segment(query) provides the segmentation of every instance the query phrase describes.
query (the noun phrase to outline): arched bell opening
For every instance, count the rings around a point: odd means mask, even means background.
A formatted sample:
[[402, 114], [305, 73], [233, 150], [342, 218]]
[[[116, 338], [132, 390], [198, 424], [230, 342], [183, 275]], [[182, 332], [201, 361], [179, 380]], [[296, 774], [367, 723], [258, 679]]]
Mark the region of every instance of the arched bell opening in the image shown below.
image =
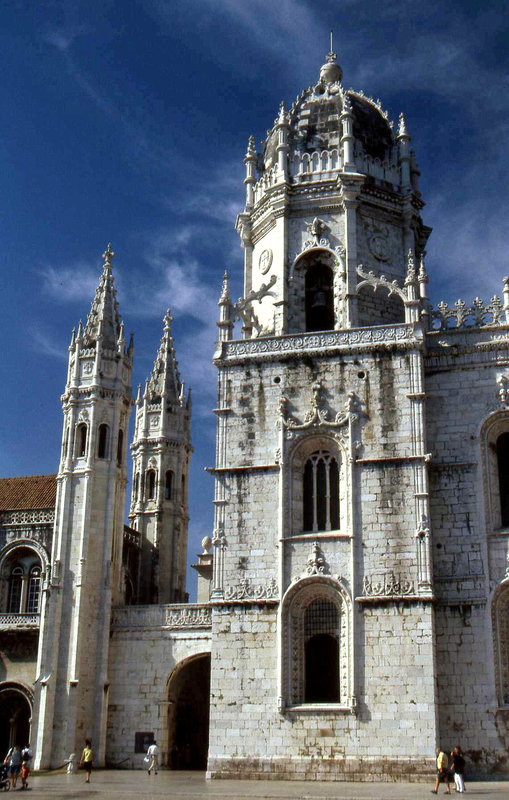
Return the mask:
[[17, 745], [24, 748], [30, 741], [30, 733], [33, 699], [29, 690], [20, 684], [11, 683], [0, 684], [0, 759], [4, 759], [10, 747]]
[[205, 770], [207, 766], [209, 737], [210, 689], [210, 676], [211, 658], [209, 653], [202, 653], [187, 659], [177, 666], [170, 676], [168, 684], [168, 766], [175, 770]]
[[359, 327], [365, 327], [379, 325], [396, 324], [405, 322], [405, 306], [400, 296], [395, 293], [391, 294], [383, 287], [378, 287], [375, 292], [372, 286], [364, 285], [359, 288], [357, 294], [357, 317]]
[[305, 280], [305, 316], [307, 332], [332, 330], [334, 326], [334, 307], [333, 270], [323, 262], [319, 261], [310, 266], [306, 271]]

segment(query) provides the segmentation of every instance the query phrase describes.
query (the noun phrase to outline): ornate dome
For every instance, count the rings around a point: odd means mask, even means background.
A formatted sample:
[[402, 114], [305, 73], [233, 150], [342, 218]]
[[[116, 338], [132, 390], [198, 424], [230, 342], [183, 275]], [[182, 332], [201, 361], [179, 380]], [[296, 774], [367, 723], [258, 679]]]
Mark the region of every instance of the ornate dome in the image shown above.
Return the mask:
[[[290, 158], [297, 153], [309, 153], [334, 149], [340, 149], [342, 133], [341, 116], [347, 96], [351, 108], [353, 119], [353, 132], [356, 152], [383, 161], [390, 160], [395, 140], [392, 128], [387, 113], [383, 111], [379, 103], [351, 89], [345, 90], [341, 84], [342, 72], [334, 53], [329, 53], [326, 63], [321, 67], [319, 82], [303, 91], [297, 99], [288, 113], [289, 128], [288, 141], [290, 148]], [[277, 161], [278, 134], [275, 126], [268, 134], [264, 145], [262, 170], [267, 170]]]

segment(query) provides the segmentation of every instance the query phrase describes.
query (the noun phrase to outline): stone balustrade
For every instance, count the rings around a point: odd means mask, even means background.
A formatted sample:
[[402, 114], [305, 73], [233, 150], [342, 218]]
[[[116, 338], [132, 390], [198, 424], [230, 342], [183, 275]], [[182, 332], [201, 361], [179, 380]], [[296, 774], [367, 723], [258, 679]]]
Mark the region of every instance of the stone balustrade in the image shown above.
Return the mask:
[[31, 629], [38, 629], [40, 625], [40, 615], [36, 613], [0, 613], [0, 630], [16, 630], [28, 628]]

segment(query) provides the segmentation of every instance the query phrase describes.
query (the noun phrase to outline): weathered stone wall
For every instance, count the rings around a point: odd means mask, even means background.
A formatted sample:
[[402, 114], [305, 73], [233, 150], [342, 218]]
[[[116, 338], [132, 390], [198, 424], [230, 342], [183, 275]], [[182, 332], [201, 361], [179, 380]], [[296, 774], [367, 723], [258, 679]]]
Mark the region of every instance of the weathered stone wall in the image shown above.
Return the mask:
[[[108, 764], [125, 767], [144, 768], [143, 755], [134, 753], [136, 732], [153, 732], [161, 751], [161, 763], [167, 764], [169, 751], [168, 706], [169, 680], [176, 667], [196, 655], [210, 652], [210, 630], [183, 630], [179, 631], [163, 629], [159, 626], [132, 628], [117, 626], [112, 632], [109, 655], [109, 699], [106, 760]], [[160, 606], [143, 607], [157, 612]]]
[[508, 741], [504, 726], [500, 726], [495, 681], [496, 642], [492, 622], [491, 597], [504, 576], [509, 541], [507, 533], [491, 525], [486, 511], [494, 494], [498, 497], [498, 477], [487, 469], [491, 446], [485, 437], [485, 429], [494, 418], [509, 430], [509, 413], [499, 401], [497, 379], [508, 357], [505, 349], [487, 348], [473, 355], [477, 344], [487, 337], [473, 332], [432, 335], [431, 342], [435, 347], [440, 339], [443, 348], [434, 349], [428, 357], [426, 383], [428, 444], [433, 457], [430, 466], [431, 525], [433, 540], [434, 582], [436, 597], [436, 630], [438, 709], [441, 746], [448, 750], [459, 743], [471, 760], [470, 770], [482, 772], [503, 768]]

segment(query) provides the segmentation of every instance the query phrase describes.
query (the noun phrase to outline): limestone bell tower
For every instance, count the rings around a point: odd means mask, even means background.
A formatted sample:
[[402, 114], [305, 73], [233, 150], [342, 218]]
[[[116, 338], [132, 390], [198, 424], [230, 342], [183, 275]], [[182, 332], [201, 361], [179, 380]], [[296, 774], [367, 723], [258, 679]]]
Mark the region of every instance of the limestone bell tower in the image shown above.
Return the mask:
[[143, 396], [139, 388], [136, 404], [136, 425], [134, 439], [131, 447], [133, 456], [133, 487], [129, 517], [131, 525], [142, 534], [142, 557], [139, 579], [138, 602], [183, 602], [186, 598], [186, 569], [188, 514], [188, 485], [189, 463], [192, 450], [190, 442], [190, 424], [191, 398], [180, 379], [171, 332], [171, 316], [168, 310], [164, 319], [164, 331], [151, 376], [147, 379]]
[[[396, 130], [378, 102], [342, 85], [342, 71], [331, 51], [315, 83], [300, 94], [289, 110], [283, 105], [259, 152], [252, 137], [245, 157], [246, 202], [236, 222], [244, 251], [244, 297], [232, 304], [226, 276], [220, 300], [219, 333], [214, 359], [219, 374], [216, 436], [213, 613], [209, 774], [233, 777], [243, 772], [295, 777], [357, 775], [363, 758], [372, 774], [397, 771], [423, 754], [432, 766], [437, 733], [433, 644], [434, 618], [423, 360], [427, 278], [422, 258], [429, 230], [422, 222], [417, 166], [403, 116]], [[399, 737], [390, 703], [397, 694], [399, 714], [417, 734]], [[243, 338], [235, 338], [234, 320], [241, 318]], [[250, 735], [260, 719], [267, 736]], [[419, 682], [405, 682], [401, 675], [419, 675]], [[235, 679], [229, 685], [223, 676], [232, 669]], [[231, 721], [234, 706], [246, 712]], [[323, 741], [309, 733], [327, 730]]]
[[50, 574], [47, 579], [41, 618], [41, 632], [36, 687], [36, 717], [34, 724], [37, 735], [36, 768], [46, 768], [62, 764], [72, 750], [78, 751], [86, 737], [92, 739], [98, 765], [104, 763], [106, 720], [108, 701], [108, 653], [111, 604], [122, 602], [123, 594], [121, 562], [126, 479], [126, 445], [131, 403], [132, 342], [126, 347], [123, 324], [119, 315], [112, 270], [113, 253], [109, 244], [104, 257], [103, 270], [85, 327], [81, 323], [71, 339], [66, 387], [62, 399], [64, 421], [60, 464], [57, 480], [57, 494]]

